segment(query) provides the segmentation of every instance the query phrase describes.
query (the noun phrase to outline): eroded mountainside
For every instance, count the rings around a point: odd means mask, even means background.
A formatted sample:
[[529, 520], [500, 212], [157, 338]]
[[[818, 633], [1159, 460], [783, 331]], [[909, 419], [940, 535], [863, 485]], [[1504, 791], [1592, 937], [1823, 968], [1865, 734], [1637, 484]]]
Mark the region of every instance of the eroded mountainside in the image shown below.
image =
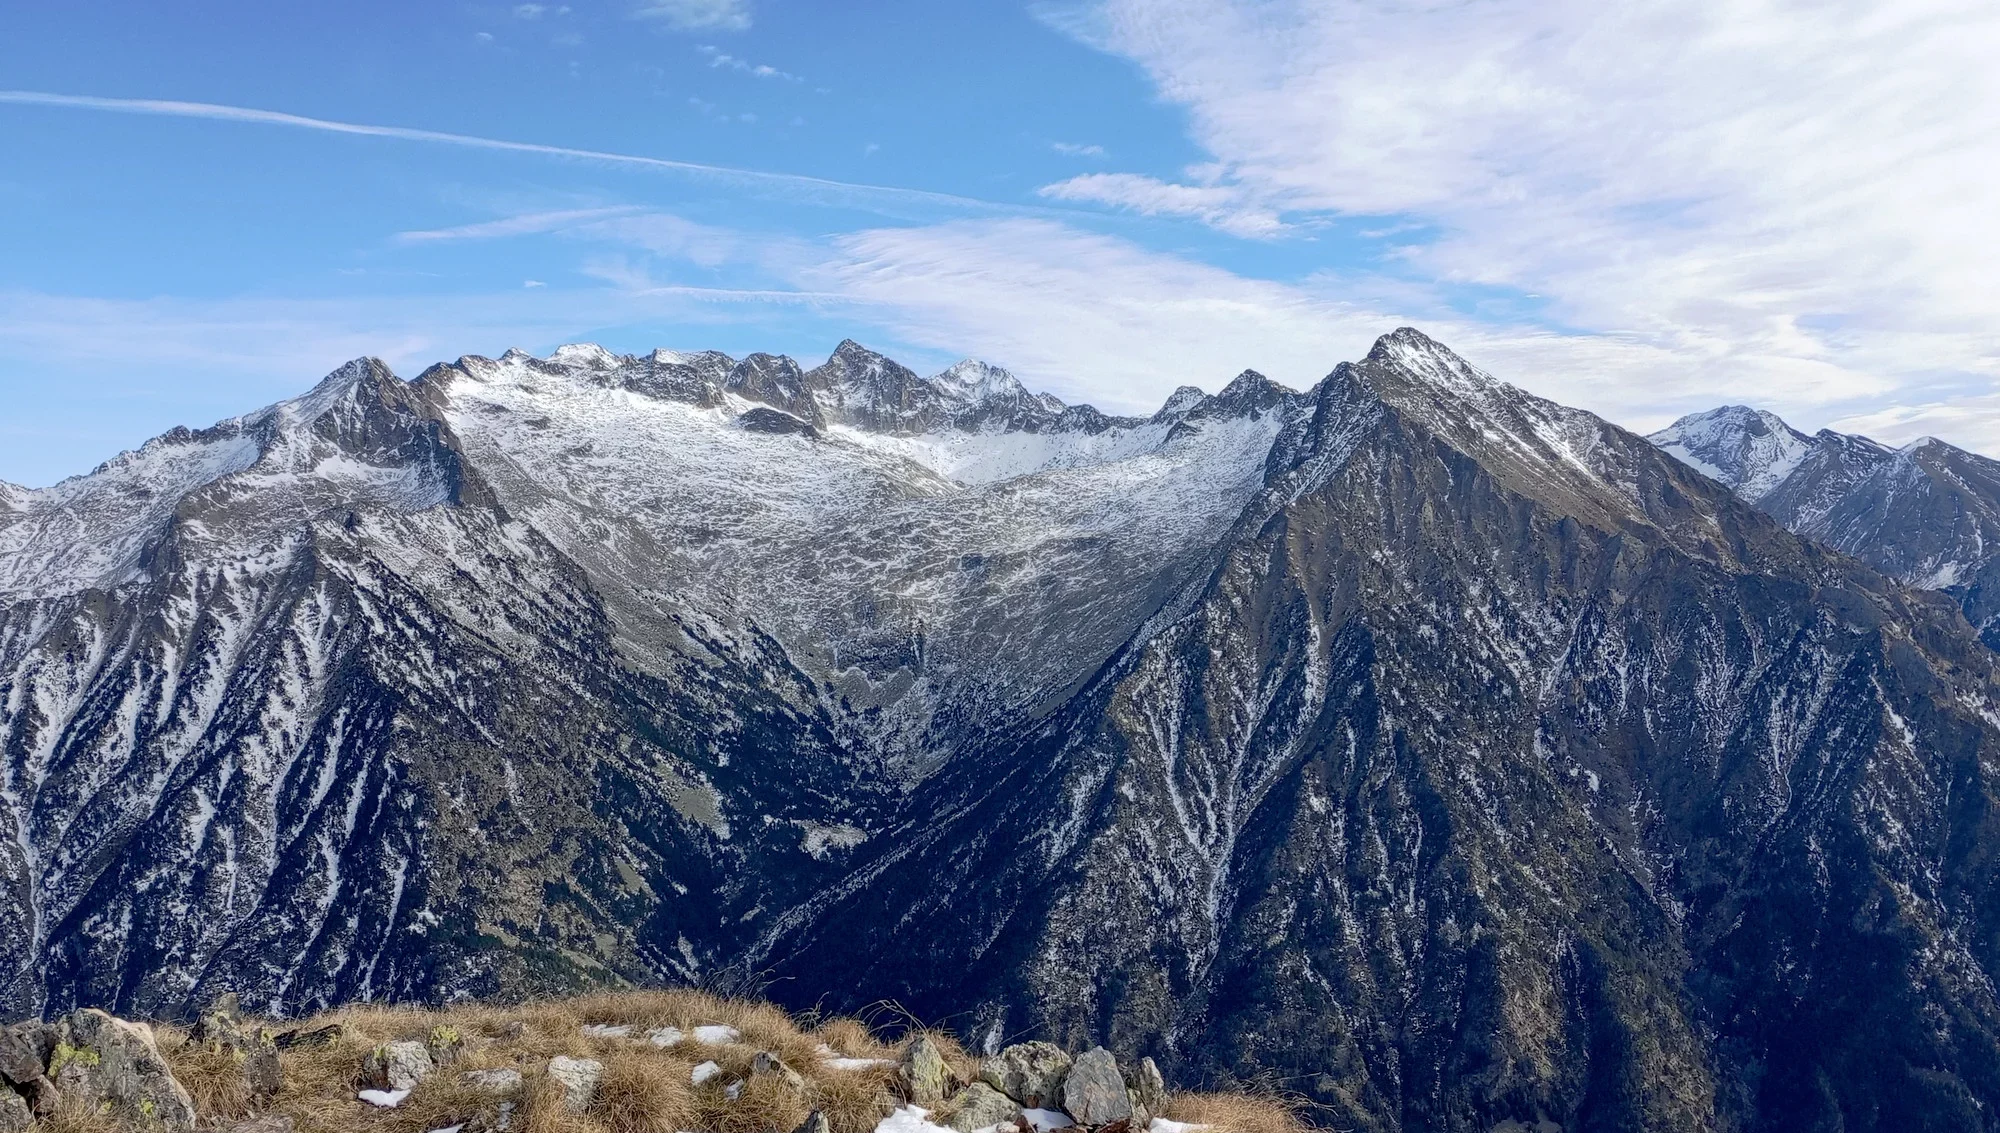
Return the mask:
[[1954, 603], [1801, 537], [1638, 436], [1503, 384], [1407, 329], [1301, 394], [1246, 373], [1216, 397], [1185, 389], [1150, 419], [1064, 406], [976, 363], [926, 379], [848, 342], [813, 370], [771, 355], [618, 357], [590, 347], [437, 366], [411, 383], [357, 361], [302, 398], [199, 433], [176, 432], [62, 486], [0, 496], [0, 1004], [17, 1014], [88, 1004], [171, 1013], [232, 987], [260, 1010], [295, 1013], [346, 1000], [513, 994], [613, 979], [681, 982], [758, 975], [785, 1002], [850, 1009], [887, 996], [987, 1047], [1032, 1034], [1151, 1056], [1181, 1082], [1278, 1075], [1342, 1128], [1486, 1130], [1506, 1120], [1594, 1129], [1986, 1128], [2000, 1110], [1993, 801], [1995, 663]]

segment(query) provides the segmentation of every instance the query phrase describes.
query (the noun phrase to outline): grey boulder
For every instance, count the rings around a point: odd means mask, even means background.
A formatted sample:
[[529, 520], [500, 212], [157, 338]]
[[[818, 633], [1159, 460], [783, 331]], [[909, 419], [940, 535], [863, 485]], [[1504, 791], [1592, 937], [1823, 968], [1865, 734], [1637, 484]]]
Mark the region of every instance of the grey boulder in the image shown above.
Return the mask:
[[1012, 1045], [983, 1061], [980, 1068], [981, 1080], [999, 1092], [1030, 1107], [1054, 1104], [1072, 1064], [1071, 1056], [1052, 1043], [1038, 1041]]
[[602, 1062], [594, 1059], [576, 1059], [557, 1055], [548, 1062], [547, 1075], [561, 1084], [564, 1090], [564, 1106], [571, 1112], [583, 1112], [595, 1098], [604, 1067]]
[[372, 1051], [364, 1064], [363, 1073], [366, 1083], [376, 1089], [393, 1091], [411, 1089], [435, 1068], [428, 1046], [422, 1041], [407, 1040], [382, 1044]]
[[1103, 1047], [1095, 1047], [1075, 1059], [1062, 1085], [1062, 1108], [1082, 1126], [1100, 1126], [1119, 1121], [1130, 1121], [1134, 1115], [1130, 1096], [1114, 1056]]
[[75, 1098], [114, 1121], [138, 1129], [189, 1129], [197, 1117], [190, 1097], [173, 1076], [148, 1025], [120, 1020], [95, 1009], [82, 1009], [62, 1018], [56, 1025], [48, 1074], [61, 1094]]
[[33, 1115], [25, 1098], [0, 1084], [0, 1133], [24, 1133], [33, 1126]]
[[927, 1036], [919, 1036], [905, 1050], [899, 1071], [899, 1076], [905, 1097], [913, 1104], [927, 1108], [936, 1108], [949, 1096], [953, 1084], [952, 1074], [940, 1048]]
[[1163, 1077], [1153, 1059], [1147, 1056], [1125, 1070], [1125, 1080], [1133, 1107], [1133, 1125], [1138, 1126], [1148, 1125], [1152, 1118], [1164, 1115], [1167, 1103], [1167, 1093]]
[[946, 1123], [960, 1133], [967, 1133], [1014, 1121], [1019, 1117], [1022, 1107], [1016, 1100], [982, 1080], [969, 1085], [954, 1098], [955, 1106]]

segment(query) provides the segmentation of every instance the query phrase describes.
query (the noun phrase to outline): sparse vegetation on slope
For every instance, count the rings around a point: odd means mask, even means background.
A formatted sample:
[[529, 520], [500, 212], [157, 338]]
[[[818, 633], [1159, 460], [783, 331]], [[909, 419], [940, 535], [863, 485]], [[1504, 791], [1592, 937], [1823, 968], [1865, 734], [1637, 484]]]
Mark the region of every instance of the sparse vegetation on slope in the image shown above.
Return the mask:
[[[159, 1023], [150, 1028], [157, 1059], [192, 1104], [195, 1127], [249, 1133], [488, 1133], [784, 1133], [822, 1127], [825, 1133], [871, 1133], [894, 1114], [899, 1128], [1044, 1129], [1063, 1122], [1060, 1077], [1039, 1080], [1059, 1095], [1014, 1101], [1000, 1092], [1002, 1059], [980, 1060], [947, 1033], [898, 1020], [892, 1037], [855, 1018], [794, 1017], [768, 1004], [681, 990], [605, 993], [515, 1005], [460, 1004], [438, 1009], [356, 1005], [304, 1020], [261, 1022], [224, 1003], [191, 1028]], [[1225, 1094], [1166, 1094], [1143, 1082], [1152, 1065], [1130, 1068], [1132, 1117], [1095, 1125], [1106, 1133], [1127, 1133], [1144, 1126], [1182, 1133], [1182, 1122], [1234, 1133], [1297, 1133], [1302, 1125], [1282, 1099]], [[0, 1082], [34, 1108], [33, 1133], [97, 1133], [182, 1125], [120, 1113], [123, 1085], [49, 1067], [40, 1082]], [[52, 1024], [17, 1024], [1, 1033], [17, 1047], [55, 1049], [78, 1014]], [[1036, 1055], [1069, 1065], [1068, 1055], [1036, 1043]], [[270, 1059], [275, 1071], [258, 1071], [259, 1058]], [[995, 1100], [1014, 1120], [996, 1117]]]

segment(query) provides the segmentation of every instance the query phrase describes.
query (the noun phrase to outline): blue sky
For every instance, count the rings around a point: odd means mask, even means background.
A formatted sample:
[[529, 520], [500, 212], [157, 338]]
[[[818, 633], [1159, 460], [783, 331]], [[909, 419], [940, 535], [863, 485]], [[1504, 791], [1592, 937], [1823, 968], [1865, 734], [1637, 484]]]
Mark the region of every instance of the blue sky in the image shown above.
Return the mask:
[[0, 17], [0, 341], [0, 480], [45, 485], [180, 423], [198, 426], [294, 394], [352, 355], [377, 354], [410, 376], [433, 360], [589, 339], [625, 352], [659, 347], [786, 351], [811, 363], [850, 336], [926, 368], [972, 354], [1017, 370], [1030, 384], [1116, 410], [1147, 410], [1180, 383], [1216, 388], [1246, 366], [1303, 386], [1401, 322], [1421, 324], [1503, 378], [1642, 428], [1723, 400], [1768, 404], [1807, 428], [1833, 422], [1899, 441], [1923, 431], [2000, 452], [1994, 175], [2000, 171], [1992, 4], [1698, 1], [1672, 5], [1188, 2], [806, 4], [769, 0], [588, 0], [565, 4], [11, 4]]

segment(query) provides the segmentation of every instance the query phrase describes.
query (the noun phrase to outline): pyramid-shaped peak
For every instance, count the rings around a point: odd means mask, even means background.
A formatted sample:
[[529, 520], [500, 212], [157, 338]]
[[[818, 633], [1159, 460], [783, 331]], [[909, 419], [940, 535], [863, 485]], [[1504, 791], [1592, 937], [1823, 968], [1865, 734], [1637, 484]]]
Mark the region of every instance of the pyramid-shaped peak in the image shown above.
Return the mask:
[[1472, 366], [1450, 349], [1413, 327], [1402, 327], [1377, 339], [1363, 363], [1391, 367], [1407, 375], [1432, 384], [1456, 390], [1491, 390], [1499, 386], [1498, 380]]
[[840, 364], [848, 368], [878, 366], [895, 364], [886, 356], [851, 339], [843, 339], [829, 357], [829, 364]]

